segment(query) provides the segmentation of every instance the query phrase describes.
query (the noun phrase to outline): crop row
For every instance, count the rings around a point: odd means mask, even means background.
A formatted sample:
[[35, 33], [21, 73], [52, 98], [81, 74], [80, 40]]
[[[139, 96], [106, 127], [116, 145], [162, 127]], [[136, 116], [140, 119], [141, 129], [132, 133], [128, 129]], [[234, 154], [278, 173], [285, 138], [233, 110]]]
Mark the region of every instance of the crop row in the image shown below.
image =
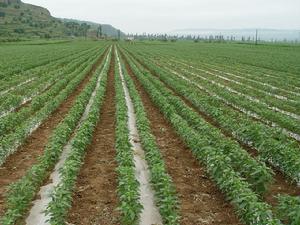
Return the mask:
[[0, 54], [0, 78], [2, 81], [9, 80], [12, 78], [14, 79], [15, 76], [22, 76], [24, 71], [28, 71], [35, 68], [43, 66], [56, 60], [59, 60], [71, 54], [82, 51], [86, 49], [95, 47], [97, 43], [93, 42], [83, 42], [78, 41], [77, 43], [72, 42], [55, 45], [25, 45], [19, 44], [8, 46], [1, 46], [1, 49], [3, 49]]
[[83, 55], [95, 50], [100, 47], [96, 47], [92, 48], [86, 49], [80, 52], [75, 52], [56, 60], [53, 60], [48, 63], [41, 66], [36, 67], [29, 70], [22, 71], [21, 73], [2, 80], [2, 83], [0, 87], [1, 92], [0, 93], [1, 96], [9, 92], [16, 90], [24, 85], [25, 85], [34, 81], [50, 70], [54, 70], [62, 66], [67, 62], [68, 58], [72, 57], [74, 55], [79, 55], [77, 56]]
[[99, 118], [101, 108], [104, 98], [106, 89], [107, 79], [107, 74], [110, 60], [108, 59], [105, 63], [103, 69], [96, 72], [101, 76], [97, 80], [99, 87], [96, 86], [94, 94], [90, 100], [90, 109], [87, 108], [84, 110], [88, 110], [87, 115], [80, 123], [79, 127], [76, 129], [74, 137], [72, 140], [71, 148], [70, 152], [65, 161], [64, 164], [60, 170], [60, 182], [55, 188], [51, 196], [52, 199], [47, 208], [46, 212], [50, 217], [49, 222], [52, 224], [65, 224], [65, 218], [71, 205], [72, 201], [72, 195], [75, 185], [78, 173], [79, 173], [85, 155], [85, 151], [87, 147], [90, 143], [96, 126], [98, 122], [102, 118]]
[[[207, 143], [207, 137], [202, 133], [196, 132], [183, 117], [179, 116], [174, 105], [170, 104], [167, 98], [163, 96], [159, 90], [149, 80], [154, 79], [150, 74], [145, 71], [141, 71], [127, 56], [128, 61], [136, 76], [150, 96], [152, 100], [170, 122], [179, 135], [180, 135], [193, 152], [196, 158], [200, 161], [205, 164], [210, 175], [217, 184], [221, 191], [226, 194], [227, 197], [235, 207], [241, 219], [247, 224], [261, 224], [259, 225], [268, 224], [281, 224], [277, 219], [273, 217], [270, 206], [262, 202], [257, 194], [251, 190], [251, 185], [242, 178], [239, 173], [235, 171], [231, 165], [232, 163], [226, 154], [223, 154], [221, 149], [214, 148], [214, 147]], [[181, 110], [185, 111], [189, 109], [186, 106]]]
[[282, 73], [277, 71], [271, 75], [270, 71], [266, 72], [263, 72], [262, 68], [255, 67], [243, 64], [238, 64], [234, 63], [229, 65], [227, 63], [221, 62], [218, 63], [214, 61], [200, 61], [192, 59], [187, 60], [187, 58], [181, 57], [177, 57], [171, 56], [170, 61], [176, 62], [180, 64], [184, 64], [191, 68], [198, 69], [202, 68], [209, 71], [214, 72], [228, 76], [235, 79], [239, 79], [245, 83], [245, 82], [257, 88], [260, 88], [275, 94], [286, 96], [288, 96], [292, 98], [296, 96], [300, 96], [297, 92], [293, 91], [296, 87], [292, 80], [295, 79], [295, 76], [290, 76], [286, 73]]
[[296, 225], [300, 224], [300, 197], [298, 196], [281, 195], [277, 197], [279, 202], [277, 209], [278, 213], [283, 220], [287, 221], [289, 225]]
[[208, 95], [191, 82], [177, 77], [152, 64], [144, 58], [140, 58], [146, 66], [150, 69], [164, 82], [178, 93], [191, 102], [192, 105], [200, 111], [208, 115], [219, 124], [221, 128], [231, 133], [238, 140], [248, 145], [255, 147], [257, 150], [261, 159], [267, 161], [280, 169], [287, 177], [296, 182], [300, 182], [300, 158], [298, 146], [296, 142], [291, 140], [278, 129], [272, 128], [251, 119], [247, 116], [236, 111], [226, 105], [216, 97]]
[[75, 78], [74, 78], [69, 82], [65, 83], [65, 88], [61, 91], [60, 91], [58, 95], [50, 96], [50, 101], [37, 112], [34, 117], [31, 118], [23, 123], [12, 133], [5, 136], [1, 138], [0, 161], [0, 165], [4, 162], [8, 155], [14, 152], [17, 148], [26, 138], [29, 135], [40, 125], [42, 121], [46, 119], [74, 90], [79, 84], [86, 76], [89, 71], [91, 71], [93, 63], [96, 63], [97, 58], [95, 58], [94, 61], [90, 62], [91, 64], [85, 66], [82, 71], [77, 74]]
[[[274, 122], [278, 124], [282, 127], [294, 132], [300, 133], [300, 128], [297, 124], [300, 118], [298, 114], [292, 113], [297, 111], [297, 103], [293, 106], [289, 106], [289, 111], [285, 111], [276, 107], [269, 105], [256, 98], [254, 98], [248, 95], [251, 92], [247, 91], [247, 95], [233, 89], [231, 85], [225, 83], [221, 84], [216, 82], [212, 79], [203, 77], [202, 75], [196, 74], [185, 69], [178, 69], [178, 72], [183, 76], [190, 80], [202, 85], [205, 89], [209, 90], [213, 90], [216, 95], [221, 96], [227, 101], [233, 104], [237, 104], [246, 110], [257, 114], [261, 117], [269, 121]], [[277, 105], [282, 105], [284, 109], [289, 104], [277, 101]], [[166, 69], [170, 70], [170, 67]], [[272, 104], [274, 106], [274, 100]]]
[[[228, 54], [226, 57], [222, 57], [219, 53], [226, 49], [220, 46], [204, 46], [200, 49], [196, 46], [177, 45], [171, 46], [165, 46], [158, 48], [153, 46], [141, 45], [130, 46], [131, 50], [139, 51], [140, 53], [145, 52], [149, 55], [154, 55], [154, 57], [161, 56], [161, 55], [172, 61], [179, 64], [184, 63], [190, 66], [190, 68], [204, 68], [213, 72], [218, 72], [223, 75], [231, 74], [230, 75], [238, 76], [244, 80], [251, 81], [255, 88], [259, 84], [262, 86], [268, 87], [271, 93], [276, 93], [280, 94], [282, 90], [284, 95], [287, 93], [298, 96], [300, 95], [296, 90], [298, 85], [298, 91], [300, 86], [300, 81], [295, 74], [288, 73], [277, 70], [272, 70], [249, 64], [250, 62], [240, 63], [238, 61], [250, 55], [248, 54], [243, 54], [236, 60], [229, 59], [238, 52], [229, 50], [232, 46], [228, 46]], [[277, 66], [281, 64], [287, 58], [287, 54], [283, 57], [278, 55], [275, 57], [281, 57], [281, 61]], [[261, 54], [256, 51], [254, 54], [257, 58]], [[238, 46], [234, 46], [235, 50], [243, 50]], [[298, 57], [291, 57], [289, 63]], [[266, 61], [261, 61], [260, 63], [265, 63]], [[264, 57], [265, 60], [269, 58]]]
[[[209, 89], [203, 86], [202, 86], [200, 82], [197, 82], [187, 78], [173, 69], [168, 68], [166, 71], [167, 73], [171, 73], [174, 75], [191, 83], [200, 90], [211, 96], [212, 96], [216, 98], [232, 108], [251, 117], [255, 120], [257, 120], [269, 126], [273, 127], [280, 128], [280, 125], [276, 123], [270, 121], [263, 118], [255, 112], [242, 108], [241, 105], [234, 104], [232, 101], [230, 102], [223, 97], [223, 95], [218, 95], [212, 90], [214, 89]], [[297, 140], [300, 140], [300, 136], [284, 128], [281, 128], [282, 132], [288, 136], [293, 138]], [[232, 99], [232, 95], [227, 93], [227, 97], [228, 95], [230, 100], [231, 97]], [[223, 91], [224, 92], [222, 89], [221, 92]]]
[[[232, 72], [227, 72], [222, 70], [222, 69], [210, 64], [202, 62], [198, 62], [196, 65], [192, 60], [188, 61], [181, 58], [177, 58], [172, 56], [166, 56], [162, 54], [151, 54], [147, 51], [148, 58], [152, 58], [153, 60], [161, 62], [165, 65], [169, 65], [173, 68], [177, 68], [183, 70], [188, 70], [187, 72], [197, 73], [202, 76], [212, 79], [217, 82], [224, 84], [225, 86], [229, 85], [233, 87], [240, 92], [246, 95], [250, 95], [259, 99], [266, 102], [271, 105], [273, 104], [278, 107], [286, 107], [286, 111], [294, 110], [294, 107], [297, 107], [297, 100], [299, 100], [300, 94], [289, 90], [276, 87], [266, 83], [254, 80], [250, 74], [248, 78], [248, 76], [244, 74], [237, 75]], [[137, 51], [137, 55], [143, 55], [146, 53], [142, 51]], [[282, 105], [276, 104], [281, 101], [285, 104]], [[287, 103], [290, 107], [286, 106]]]
[[[80, 73], [90, 63], [96, 58], [88, 56], [79, 58], [74, 60], [61, 71], [65, 76], [61, 79], [48, 90], [36, 97], [32, 99], [31, 103], [26, 107], [22, 108], [16, 112], [9, 113], [7, 116], [0, 118], [0, 137], [9, 133], [17, 129], [18, 125], [22, 124], [31, 117], [34, 117], [34, 114], [45, 105], [46, 105], [48, 101], [55, 97], [62, 90], [66, 87], [66, 84], [76, 77], [76, 75]], [[97, 52], [97, 57], [99, 55]]]
[[[223, 92], [219, 95], [218, 95], [213, 91], [201, 85], [200, 86], [200, 82], [197, 82], [187, 78], [174, 70], [170, 69], [169, 69], [165, 72], [169, 73], [169, 72], [175, 75], [179, 78], [191, 83], [198, 89], [212, 97], [216, 98], [221, 101], [226, 105], [237, 111], [246, 115], [247, 116], [251, 117], [253, 120], [258, 121], [270, 127], [274, 127], [277, 129], [275, 133], [280, 129], [280, 131], [288, 137], [290, 137], [296, 140], [300, 141], [300, 135], [281, 127], [280, 125], [276, 123], [261, 117], [261, 116], [256, 113], [252, 111], [250, 111], [242, 107], [241, 106], [240, 102], [234, 103], [233, 102], [235, 101], [229, 101], [223, 97], [225, 96], [223, 95], [227, 95], [230, 100], [232, 97], [232, 95]], [[258, 108], [259, 111], [263, 111], [265, 109], [262, 109]], [[246, 105], [249, 105], [248, 101]]]
[[159, 149], [156, 143], [155, 138], [151, 132], [150, 123], [147, 117], [141, 98], [138, 93], [133, 82], [129, 76], [127, 72], [126, 68], [122, 59], [120, 60], [117, 52], [118, 61], [121, 68], [122, 73], [124, 81], [125, 82], [132, 100], [136, 117], [137, 128], [139, 133], [139, 137], [143, 148], [145, 152], [145, 157], [148, 164], [151, 176], [151, 183], [153, 188], [155, 192], [155, 199], [159, 209], [159, 210], [165, 225], [166, 224], [174, 225], [179, 224], [178, 207], [178, 201], [176, 195], [175, 188], [170, 177], [167, 172], [165, 166], [164, 161], [162, 157]]
[[75, 59], [82, 59], [89, 56], [93, 55], [100, 49], [95, 49], [91, 52], [92, 51], [82, 54], [83, 53], [72, 55], [67, 57], [63, 60], [59, 61], [55, 67], [46, 67], [43, 71], [39, 70], [38, 75], [32, 74], [30, 76], [31, 81], [19, 86], [18, 86], [11, 91], [5, 94], [2, 94], [0, 98], [1, 103], [0, 110], [0, 117], [14, 110], [49, 88], [57, 82], [63, 74], [68, 74], [69, 64]]
[[249, 71], [241, 73], [236, 72], [232, 71], [231, 72], [227, 72], [221, 69], [225, 69], [222, 67], [220, 68], [214, 65], [203, 63], [198, 63], [200, 64], [194, 66], [189, 63], [189, 65], [186, 61], [177, 59], [171, 59], [169, 60], [182, 65], [183, 65], [189, 68], [193, 68], [196, 70], [203, 70], [199, 68], [202, 68], [210, 72], [213, 72], [221, 75], [224, 76], [229, 79], [232, 79], [233, 81], [242, 83], [258, 90], [260, 90], [273, 95], [276, 96], [282, 96], [283, 98], [295, 100], [300, 97], [300, 94], [291, 90], [285, 89], [288, 87], [281, 86], [277, 86], [277, 87], [268, 83], [260, 76], [257, 78], [262, 78], [257, 80], [251, 75], [249, 73], [248, 75]]
[[[253, 189], [259, 193], [262, 193], [266, 191], [267, 187], [272, 181], [272, 172], [264, 163], [255, 160], [250, 156], [248, 152], [243, 149], [235, 142], [225, 136], [220, 131], [220, 130], [211, 125], [201, 118], [198, 113], [189, 108], [186, 107], [184, 102], [178, 97], [164, 86], [160, 81], [153, 77], [150, 81], [157, 89], [167, 100], [171, 104], [172, 104], [177, 111], [178, 115], [182, 116], [195, 131], [201, 133], [204, 138], [205, 135], [208, 139], [203, 139], [203, 144], [209, 145], [219, 150], [219, 152], [227, 156], [230, 161], [233, 168], [237, 171], [252, 185]], [[146, 73], [148, 71], [143, 71], [143, 67], [139, 67], [140, 70]]]
[[275, 95], [269, 92], [263, 91], [259, 89], [252, 87], [248, 85], [243, 82], [239, 82], [231, 79], [221, 74], [215, 72], [211, 72], [204, 69], [187, 67], [186, 65], [178, 64], [178, 62], [170, 63], [172, 62], [166, 62], [163, 64], [168, 65], [181, 71], [186, 74], [190, 74], [195, 76], [203, 80], [209, 80], [211, 84], [226, 88], [232, 92], [237, 93], [252, 102], [261, 104], [265, 107], [275, 110], [282, 113], [282, 114], [289, 115], [293, 118], [298, 118], [294, 114], [298, 113], [296, 109], [299, 105], [297, 103], [300, 99], [299, 97], [288, 98], [284, 96], [279, 95]]
[[[161, 46], [161, 48], [155, 48], [155, 46], [140, 45], [132, 46], [131, 48], [135, 47], [139, 48], [143, 47], [144, 51], [149, 52], [162, 53], [168, 56], [184, 59], [189, 62], [192, 62], [197, 65], [203, 63], [211, 65], [216, 65], [227, 70], [227, 71], [234, 72], [238, 71], [243, 74], [246, 74], [252, 77], [263, 79], [267, 79], [273, 82], [290, 85], [296, 87], [293, 85], [300, 86], [300, 80], [297, 74], [299, 74], [299, 68], [298, 64], [297, 49], [293, 48], [282, 49], [274, 46], [271, 48], [253, 48], [253, 46], [247, 46], [249, 47], [234, 45], [218, 45], [190, 45], [182, 43], [171, 46]], [[274, 57], [270, 57], [271, 54]]]
[[[192, 72], [192, 69], [187, 70], [182, 68], [176, 64], [172, 64], [166, 63], [162, 64], [161, 61], [157, 64], [162, 66], [166, 72], [177, 74], [178, 73], [185, 78], [190, 80], [195, 83], [201, 85], [203, 89], [207, 90], [211, 90], [212, 93], [218, 96], [222, 96], [223, 99], [233, 105], [237, 105], [245, 111], [252, 113], [257, 115], [265, 120], [275, 123], [279, 126], [288, 130], [295, 133], [300, 134], [300, 130], [299, 121], [300, 116], [297, 114], [285, 111], [273, 106], [267, 105], [265, 102], [251, 96], [250, 97], [251, 91], [248, 90], [245, 95], [245, 93], [240, 93], [241, 89], [237, 89], [232, 87], [233, 86], [226, 82], [221, 83], [221, 81], [205, 75], [205, 73], [196, 73]], [[271, 105], [283, 106], [288, 106], [287, 102], [283, 103], [276, 100], [269, 100], [273, 103]], [[298, 103], [296, 103], [292, 106], [288, 107], [288, 110], [298, 113]]]
[[[117, 155], [116, 157], [118, 164], [117, 170], [118, 174], [118, 194], [120, 201], [119, 209], [122, 215], [121, 220], [122, 224], [127, 225], [138, 224], [139, 217], [142, 210], [142, 206], [140, 202], [139, 183], [135, 176], [135, 172], [134, 155], [132, 147], [129, 140], [128, 115], [128, 111], [125, 99], [125, 94], [122, 86], [121, 75], [121, 71], [118, 63], [115, 63], [115, 75], [116, 107], [116, 129], [115, 127], [116, 135], [116, 147]], [[114, 59], [118, 59], [116, 55]]]
[[62, 152], [64, 147], [69, 140], [72, 134], [76, 128], [83, 114], [97, 84], [98, 78], [101, 74], [99, 72], [105, 63], [102, 64], [93, 75], [89, 83], [88, 84], [76, 99], [74, 104], [66, 116], [58, 125], [53, 132], [47, 143], [43, 154], [39, 159], [37, 163], [31, 167], [21, 179], [10, 185], [7, 195], [6, 202], [7, 207], [5, 215], [1, 219], [2, 224], [5, 225], [13, 224], [21, 217], [25, 214], [30, 204], [39, 188], [45, 181], [48, 175], [49, 171], [53, 169], [59, 158]]
[[283, 88], [288, 87], [289, 90], [293, 91], [296, 87], [300, 87], [300, 81], [296, 74], [292, 73], [287, 73], [276, 70], [267, 70], [263, 68], [244, 64], [238, 64], [230, 65], [230, 66], [223, 63], [218, 65], [219, 64], [212, 64], [211, 62], [207, 65], [215, 68], [224, 69], [227, 71], [247, 77], [251, 79], [263, 82], [265, 82], [272, 85], [273, 83], [276, 87], [280, 87]]

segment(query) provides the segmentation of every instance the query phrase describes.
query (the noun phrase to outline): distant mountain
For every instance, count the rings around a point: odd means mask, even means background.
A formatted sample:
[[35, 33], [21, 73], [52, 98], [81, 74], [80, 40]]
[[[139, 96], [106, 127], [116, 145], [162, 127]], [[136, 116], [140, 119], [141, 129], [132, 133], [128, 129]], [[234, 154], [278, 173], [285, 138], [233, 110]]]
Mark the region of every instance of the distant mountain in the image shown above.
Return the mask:
[[[57, 37], [81, 37], [86, 36], [93, 37], [97, 37], [97, 30], [100, 24], [69, 19], [61, 19], [53, 17], [46, 8], [25, 3], [19, 0], [0, 0], [0, 37], [42, 37], [46, 38]], [[118, 30], [110, 25], [104, 24], [102, 26], [102, 32], [103, 36], [114, 37], [118, 37]], [[122, 31], [120, 35], [124, 35]]]
[[[195, 36], [199, 36], [203, 38], [208, 37], [211, 35], [215, 36], [218, 35], [223, 35], [224, 38], [231, 38], [231, 36], [236, 38], [236, 40], [241, 40], [243, 36], [243, 38], [248, 39], [248, 38], [253, 39], [255, 36], [256, 29], [178, 29], [180, 30], [175, 30], [168, 33], [168, 34], [173, 35], [183, 35], [185, 36], [190, 35]], [[297, 40], [300, 41], [300, 30], [294, 30], [274, 29], [258, 29], [258, 37], [260, 40], [269, 41], [281, 41], [285, 40], [289, 41], [293, 41]]]

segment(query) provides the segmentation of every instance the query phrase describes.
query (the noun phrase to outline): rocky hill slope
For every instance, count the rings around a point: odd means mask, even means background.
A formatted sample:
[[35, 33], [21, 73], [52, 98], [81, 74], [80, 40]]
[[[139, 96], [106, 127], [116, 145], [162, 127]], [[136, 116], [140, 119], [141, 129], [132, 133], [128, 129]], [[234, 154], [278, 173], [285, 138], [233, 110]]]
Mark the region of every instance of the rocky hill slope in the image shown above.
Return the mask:
[[[53, 17], [48, 10], [42, 7], [24, 3], [19, 0], [0, 0], [0, 37], [40, 37], [45, 38], [70, 37], [96, 37], [97, 35], [100, 24], [67, 19], [61, 19]], [[118, 37], [118, 30], [110, 25], [103, 24], [105, 25], [101, 25], [102, 36], [114, 37]]]

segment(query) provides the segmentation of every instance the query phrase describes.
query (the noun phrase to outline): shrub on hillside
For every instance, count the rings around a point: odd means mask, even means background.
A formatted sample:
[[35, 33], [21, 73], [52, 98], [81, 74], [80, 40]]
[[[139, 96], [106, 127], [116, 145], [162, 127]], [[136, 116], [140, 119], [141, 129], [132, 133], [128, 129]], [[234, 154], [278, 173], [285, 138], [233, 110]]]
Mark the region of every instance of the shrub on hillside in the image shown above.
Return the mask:
[[25, 32], [23, 28], [17, 28], [13, 30], [15, 31], [13, 32], [20, 34], [26, 33]]
[[2, 2], [0, 2], [0, 7], [6, 8], [8, 5], [6, 3]]

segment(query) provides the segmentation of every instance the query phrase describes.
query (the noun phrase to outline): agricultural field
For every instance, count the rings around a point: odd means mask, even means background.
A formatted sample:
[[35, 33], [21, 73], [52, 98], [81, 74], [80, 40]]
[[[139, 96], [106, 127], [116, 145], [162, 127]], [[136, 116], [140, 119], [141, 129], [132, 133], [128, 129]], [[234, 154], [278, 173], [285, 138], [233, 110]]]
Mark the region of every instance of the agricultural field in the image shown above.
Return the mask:
[[170, 42], [148, 41], [141, 42], [109, 41], [86, 41], [21, 42], [0, 45], [0, 224], [56, 225], [67, 224], [86, 225], [90, 224], [135, 225], [180, 225], [300, 225], [300, 46], [265, 44], [257, 45], [230, 43], [195, 43], [186, 41]]

